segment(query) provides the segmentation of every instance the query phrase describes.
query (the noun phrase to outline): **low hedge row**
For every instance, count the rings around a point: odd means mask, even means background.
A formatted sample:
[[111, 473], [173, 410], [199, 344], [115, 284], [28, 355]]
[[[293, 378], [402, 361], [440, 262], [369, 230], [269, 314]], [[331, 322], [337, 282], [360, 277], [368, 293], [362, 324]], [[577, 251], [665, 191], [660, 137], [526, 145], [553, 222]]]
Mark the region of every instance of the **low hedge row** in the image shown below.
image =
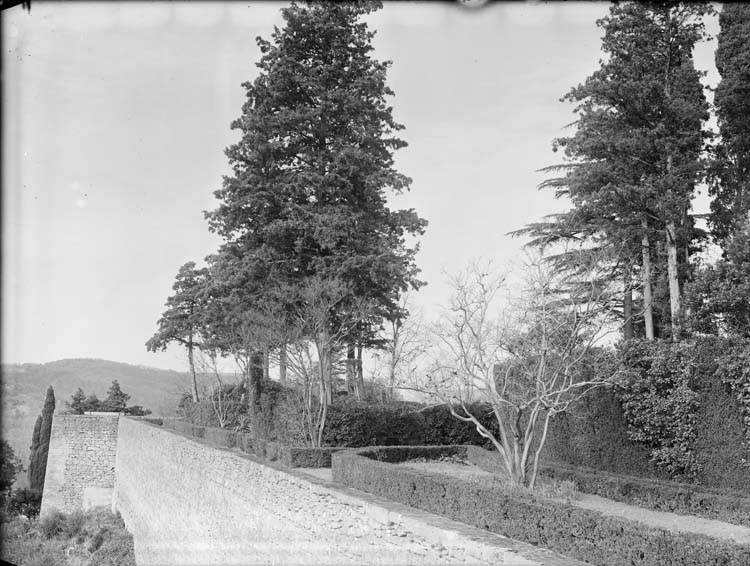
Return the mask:
[[[744, 494], [727, 490], [716, 490], [695, 485], [658, 480], [647, 479], [584, 468], [556, 464], [540, 466], [540, 475], [545, 478], [573, 481], [578, 491], [603, 497], [629, 504], [656, 510], [719, 520], [738, 525], [750, 526], [750, 499]], [[494, 473], [504, 469], [500, 454], [470, 445], [467, 449], [467, 459], [481, 469]]]
[[245, 453], [252, 454], [270, 461], [278, 461], [286, 466], [291, 467], [331, 468], [331, 454], [344, 448], [331, 447], [317, 448], [288, 446], [282, 443], [255, 438], [248, 434], [220, 428], [199, 426], [177, 419], [161, 419], [162, 423], [153, 422], [152, 424], [161, 424], [166, 427], [191, 436], [201, 438], [219, 446], [230, 448], [237, 448]]
[[750, 564], [750, 546], [734, 544], [700, 535], [675, 533], [551, 500], [542, 500], [532, 496], [509, 492], [496, 485], [491, 485], [421, 472], [411, 468], [391, 465], [395, 462], [420, 456], [428, 458], [443, 454], [457, 454], [456, 447], [430, 447], [424, 450], [413, 447], [380, 447], [341, 452], [333, 455], [333, 479], [348, 486], [525, 542], [546, 547], [554, 551], [595, 564], [606, 564], [610, 566], [702, 566], [708, 564], [728, 566], [742, 566]]
[[592, 470], [585, 470], [569, 467], [560, 467], [545, 466], [542, 470], [542, 476], [556, 479], [573, 481], [579, 491], [655, 510], [708, 518], [750, 527], [750, 500], [747, 496], [708, 492], [695, 485], [637, 478]]

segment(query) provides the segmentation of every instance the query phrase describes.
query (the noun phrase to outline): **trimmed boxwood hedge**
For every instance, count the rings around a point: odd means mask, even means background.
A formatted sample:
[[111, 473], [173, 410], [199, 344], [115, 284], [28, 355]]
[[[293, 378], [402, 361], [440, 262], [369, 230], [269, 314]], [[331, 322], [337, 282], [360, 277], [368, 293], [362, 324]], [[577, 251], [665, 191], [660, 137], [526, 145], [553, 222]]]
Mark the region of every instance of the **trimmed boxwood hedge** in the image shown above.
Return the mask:
[[[739, 525], [750, 526], [750, 499], [744, 493], [704, 488], [696, 485], [649, 479], [598, 471], [586, 468], [567, 466], [557, 464], [540, 466], [540, 475], [545, 478], [573, 481], [578, 491], [646, 508], [719, 520]], [[494, 472], [502, 469], [502, 462], [499, 454], [470, 445], [467, 449], [467, 459], [476, 466], [487, 471]]]
[[299, 447], [285, 447], [282, 458], [282, 462], [286, 465], [290, 467], [327, 468], [331, 467], [332, 454], [339, 451], [344, 450], [344, 448], [326, 447], [321, 448]]
[[556, 479], [573, 481], [579, 491], [655, 510], [708, 518], [750, 527], [750, 498], [743, 494], [732, 495], [728, 490], [723, 493], [713, 493], [695, 485], [637, 478], [602, 472], [560, 466], [556, 467], [547, 466], [542, 469], [542, 476]]
[[489, 485], [423, 472], [391, 463], [419, 457], [433, 458], [437, 455], [460, 454], [455, 447], [429, 447], [423, 450], [413, 447], [379, 447], [340, 452], [333, 455], [333, 479], [348, 486], [525, 542], [546, 547], [554, 551], [595, 564], [614, 566], [700, 566], [708, 565], [745, 566], [750, 563], [750, 547], [691, 533], [674, 533], [556, 501], [539, 499], [535, 497], [507, 491], [496, 485]]
[[251, 434], [213, 427], [199, 427], [183, 421], [175, 420], [165, 421], [164, 426], [192, 436], [199, 437], [219, 446], [230, 448], [237, 448], [245, 453], [252, 454], [270, 461], [279, 461], [287, 467], [331, 468], [331, 455], [345, 448], [331, 447], [317, 448], [288, 446], [282, 443], [254, 438]]
[[234, 447], [236, 443], [236, 432], [230, 430], [211, 427], [205, 427], [204, 438], [209, 441], [218, 445], [230, 448]]

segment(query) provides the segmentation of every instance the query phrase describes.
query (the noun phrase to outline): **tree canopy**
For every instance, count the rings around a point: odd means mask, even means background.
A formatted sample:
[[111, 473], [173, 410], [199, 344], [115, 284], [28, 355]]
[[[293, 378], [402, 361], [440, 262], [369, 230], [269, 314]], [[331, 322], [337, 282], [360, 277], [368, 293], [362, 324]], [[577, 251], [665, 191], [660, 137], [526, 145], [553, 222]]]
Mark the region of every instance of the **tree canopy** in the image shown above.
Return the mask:
[[[569, 197], [573, 209], [546, 222], [534, 224], [521, 231], [533, 235], [535, 245], [574, 240], [594, 247], [597, 255], [612, 263], [612, 273], [623, 278], [626, 295], [633, 289], [631, 274], [640, 271], [646, 334], [653, 338], [653, 316], [654, 289], [662, 273], [668, 278], [670, 308], [661, 316], [675, 323], [680, 315], [680, 282], [686, 278], [686, 263], [700, 234], [688, 212], [697, 182], [702, 178], [704, 163], [701, 156], [708, 135], [702, 124], [708, 119], [708, 107], [700, 80], [702, 74], [693, 66], [692, 53], [694, 45], [705, 35], [701, 17], [711, 11], [706, 3], [681, 3], [645, 4], [628, 2], [611, 6], [609, 15], [596, 22], [605, 31], [601, 46], [607, 57], [586, 81], [571, 89], [561, 100], [573, 102], [578, 117], [573, 135], [555, 140], [552, 147], [564, 149], [566, 164], [549, 169], [563, 173], [543, 183], [542, 188], [555, 188], [557, 196]], [[612, 252], [608, 257], [600, 253], [601, 248]]]
[[176, 342], [187, 348], [189, 364], [192, 380], [192, 394], [194, 402], [198, 400], [197, 381], [194, 362], [194, 350], [200, 346], [200, 336], [203, 324], [204, 315], [202, 308], [205, 297], [208, 273], [207, 268], [197, 269], [195, 262], [189, 261], [179, 268], [173, 287], [174, 295], [168, 297], [166, 304], [167, 309], [157, 323], [159, 328], [152, 338], [147, 341], [146, 346], [149, 351], [164, 350], [171, 342]]
[[[211, 229], [225, 238], [224, 255], [242, 258], [236, 263], [258, 296], [273, 296], [269, 290], [285, 284], [284, 290], [296, 290], [305, 279], [313, 276], [340, 280], [351, 287], [353, 296], [372, 299], [382, 317], [397, 314], [399, 293], [420, 286], [414, 259], [417, 247], [408, 247], [407, 237], [421, 234], [426, 224], [413, 210], [390, 210], [385, 191], [400, 192], [409, 188], [410, 179], [394, 169], [393, 152], [407, 144], [396, 135], [403, 127], [394, 120], [386, 99], [393, 94], [385, 81], [389, 62], [378, 62], [371, 57], [373, 35], [361, 17], [379, 8], [379, 2], [296, 5], [282, 10], [285, 26], [274, 31], [271, 41], [257, 39], [262, 55], [256, 80], [242, 84], [248, 92], [242, 115], [231, 127], [241, 132], [241, 140], [226, 150], [233, 172], [215, 194], [222, 204], [207, 215]], [[281, 302], [291, 307], [297, 298], [284, 296]]]
[[716, 145], [709, 191], [712, 196], [710, 223], [714, 239], [725, 247], [732, 234], [747, 221], [750, 210], [750, 4], [724, 4], [719, 17], [720, 29], [715, 60], [721, 79], [715, 91], [714, 102], [719, 129], [720, 139]]

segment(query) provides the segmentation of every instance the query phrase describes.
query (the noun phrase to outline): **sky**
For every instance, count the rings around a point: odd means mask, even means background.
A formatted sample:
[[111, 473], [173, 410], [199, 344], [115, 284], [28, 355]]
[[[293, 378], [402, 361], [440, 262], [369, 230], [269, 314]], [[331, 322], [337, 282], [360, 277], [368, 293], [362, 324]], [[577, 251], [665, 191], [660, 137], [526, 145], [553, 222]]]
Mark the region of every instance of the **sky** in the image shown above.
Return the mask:
[[[159, 354], [147, 352], [144, 344], [153, 334], [180, 265], [212, 254], [222, 241], [209, 231], [202, 212], [219, 206], [213, 194], [230, 170], [223, 150], [240, 137], [229, 124], [240, 115], [246, 92], [241, 84], [257, 77], [257, 35], [269, 39], [274, 25], [283, 25], [278, 2], [145, 2], [67, 3], [34, 1], [30, 14], [19, 6], [3, 12], [2, 355], [3, 363], [41, 363], [67, 358], [97, 358], [167, 369], [186, 370], [186, 355], [176, 347]], [[608, 11], [608, 3], [499, 2], [472, 9], [449, 3], [388, 2], [366, 21], [376, 31], [374, 57], [394, 61], [388, 76], [394, 118], [405, 126], [402, 136], [410, 145], [396, 153], [396, 168], [413, 179], [410, 192], [388, 198], [392, 208], [414, 208], [429, 224], [416, 259], [426, 285], [414, 299], [428, 317], [450, 296], [444, 276], [464, 268], [472, 258], [490, 259], [500, 268], [517, 263], [524, 241], [507, 234], [568, 206], [536, 186], [545, 178], [539, 169], [562, 161], [550, 145], [575, 118], [572, 106], [559, 98], [597, 69], [602, 31], [594, 23]], [[716, 85], [715, 39], [696, 48], [696, 67], [708, 72], [705, 83]], [[719, 27], [715, 17], [705, 21], [713, 36]], [[693, 208], [706, 211], [706, 199], [698, 199]]]

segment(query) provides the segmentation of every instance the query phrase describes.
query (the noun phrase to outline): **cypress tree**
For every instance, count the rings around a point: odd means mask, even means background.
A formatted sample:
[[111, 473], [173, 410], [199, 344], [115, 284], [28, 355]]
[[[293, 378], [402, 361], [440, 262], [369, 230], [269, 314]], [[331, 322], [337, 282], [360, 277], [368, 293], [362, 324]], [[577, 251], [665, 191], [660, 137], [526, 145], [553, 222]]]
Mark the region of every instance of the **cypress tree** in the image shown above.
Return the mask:
[[34, 436], [32, 439], [32, 451], [29, 472], [30, 488], [42, 493], [44, 485], [51, 432], [53, 415], [55, 407], [55, 399], [53, 387], [49, 386], [47, 392], [41, 416], [37, 420], [39, 427], [38, 438], [37, 435], [37, 427], [35, 426]]
[[34, 489], [36, 471], [35, 471], [38, 466], [36, 458], [40, 444], [40, 437], [42, 422], [42, 417], [40, 414], [36, 420], [32, 437], [32, 442], [30, 448], [30, 460], [28, 470], [28, 477], [31, 488]]

